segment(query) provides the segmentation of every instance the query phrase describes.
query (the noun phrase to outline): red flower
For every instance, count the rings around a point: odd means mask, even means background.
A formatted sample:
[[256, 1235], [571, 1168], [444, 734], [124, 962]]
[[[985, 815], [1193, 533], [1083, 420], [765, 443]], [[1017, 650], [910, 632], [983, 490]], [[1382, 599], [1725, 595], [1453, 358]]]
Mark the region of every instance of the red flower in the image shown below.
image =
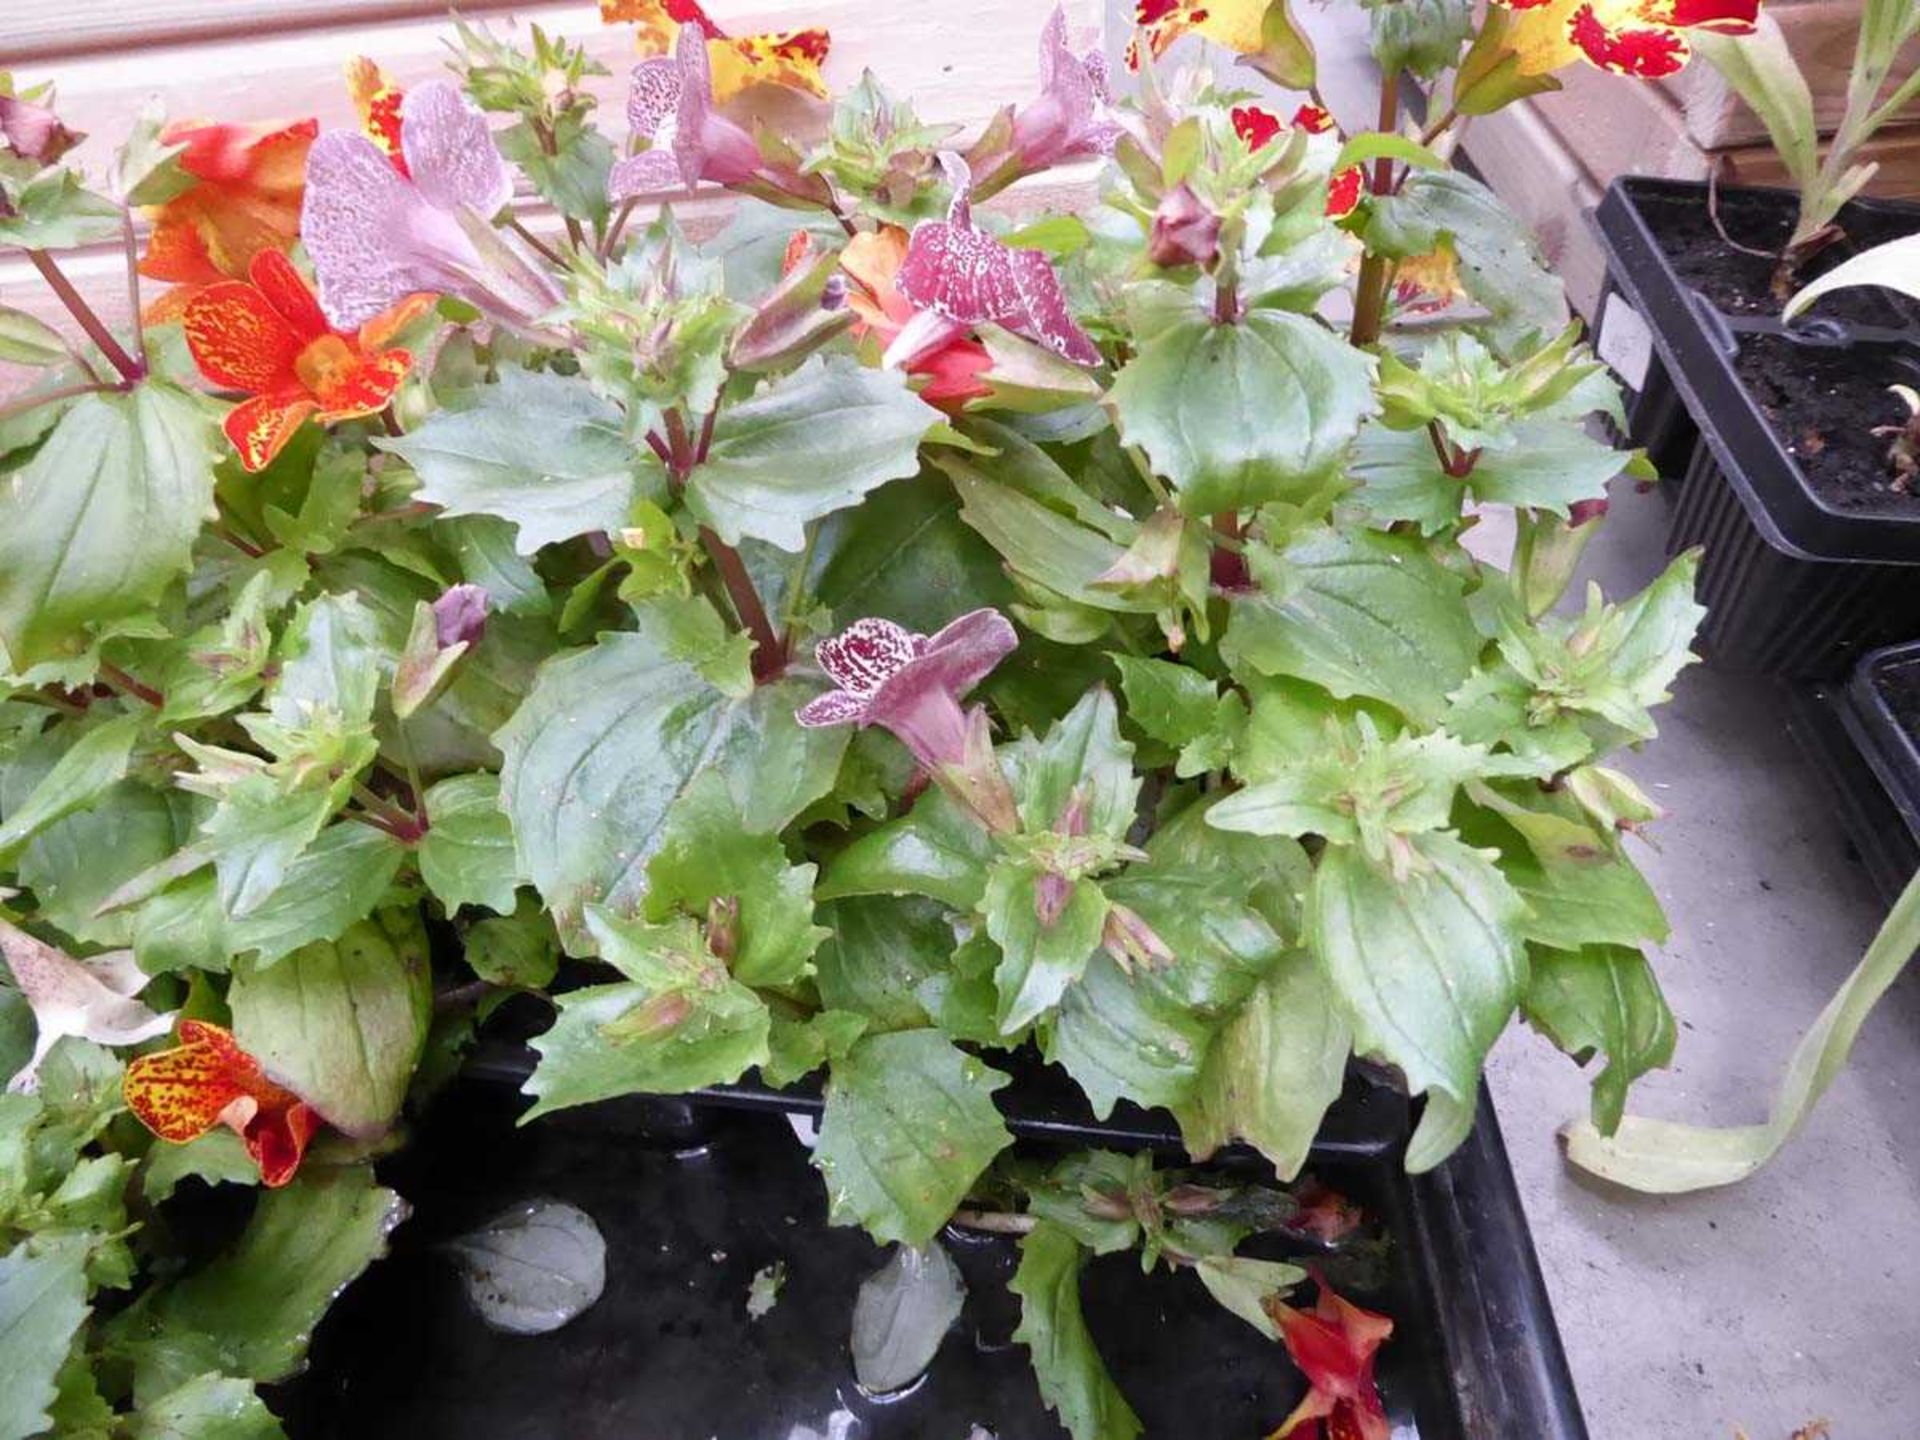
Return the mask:
[[281, 1187], [293, 1178], [311, 1138], [322, 1123], [316, 1112], [296, 1095], [266, 1077], [257, 1060], [239, 1047], [229, 1030], [203, 1021], [185, 1020], [179, 1024], [179, 1047], [136, 1058], [126, 1067], [122, 1091], [129, 1110], [160, 1139], [178, 1144], [194, 1140], [221, 1123], [240, 1135], [266, 1186]]
[[1313, 1312], [1302, 1312], [1270, 1296], [1262, 1303], [1280, 1330], [1288, 1353], [1310, 1382], [1310, 1392], [1267, 1440], [1389, 1440], [1391, 1430], [1374, 1378], [1375, 1353], [1393, 1332], [1392, 1320], [1354, 1305], [1337, 1295], [1318, 1275], [1319, 1298]]
[[230, 410], [223, 427], [248, 471], [263, 469], [311, 414], [323, 423], [378, 413], [388, 402], [412, 363], [407, 350], [378, 348], [416, 309], [416, 301], [406, 302], [351, 334], [332, 329], [300, 272], [277, 250], [256, 255], [248, 283], [229, 281], [204, 287], [186, 306], [183, 330], [201, 374], [218, 386], [245, 392], [250, 397]]
[[1257, 106], [1241, 106], [1231, 110], [1231, 121], [1235, 132], [1250, 150], [1258, 150], [1278, 136], [1283, 127], [1278, 117]]
[[1639, 78], [1661, 78], [1679, 72], [1692, 56], [1687, 32], [1696, 29], [1732, 35], [1751, 34], [1758, 19], [1759, 0], [1500, 0], [1522, 15], [1512, 35], [1522, 74], [1545, 74], [1581, 56], [1596, 67]]
[[[1242, 106], [1231, 110], [1231, 121], [1235, 132], [1250, 150], [1258, 150], [1278, 137], [1285, 128], [1278, 117], [1257, 106]], [[1349, 166], [1330, 177], [1325, 211], [1330, 217], [1339, 218], [1351, 212], [1357, 205], [1364, 188], [1364, 173], [1360, 166]], [[1292, 128], [1306, 130], [1310, 135], [1327, 133], [1333, 130], [1333, 118], [1324, 108], [1311, 104], [1302, 104], [1292, 118]]]
[[255, 256], [265, 251], [285, 252], [297, 239], [307, 153], [317, 133], [316, 120], [273, 129], [230, 125], [170, 126], [161, 137], [168, 143], [185, 143], [178, 164], [197, 183], [149, 212], [154, 225], [139, 270], [150, 278], [198, 286], [247, 275]]
[[[885, 226], [852, 237], [841, 254], [840, 267], [852, 283], [847, 292], [847, 303], [857, 316], [852, 333], [857, 337], [870, 333], [889, 346], [916, 316], [915, 306], [898, 290], [897, 277], [910, 245], [907, 233], [897, 227]], [[909, 374], [927, 376], [927, 383], [919, 392], [923, 400], [951, 414], [958, 414], [970, 400], [993, 393], [981, 376], [992, 367], [991, 357], [980, 342], [960, 333], [924, 353], [911, 357], [903, 366]]]
[[361, 122], [363, 133], [388, 155], [397, 171], [405, 177], [411, 174], [401, 146], [402, 125], [401, 112], [404, 94], [372, 59], [363, 56], [350, 59], [345, 66], [347, 88]]

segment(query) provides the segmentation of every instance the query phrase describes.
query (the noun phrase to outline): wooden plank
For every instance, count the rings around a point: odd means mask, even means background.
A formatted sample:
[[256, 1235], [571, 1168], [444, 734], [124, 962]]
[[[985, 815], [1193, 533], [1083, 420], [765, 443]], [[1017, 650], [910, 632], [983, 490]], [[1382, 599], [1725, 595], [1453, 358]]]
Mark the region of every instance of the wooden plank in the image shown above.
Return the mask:
[[1529, 105], [1582, 172], [1600, 189], [1621, 173], [1649, 174], [1685, 178], [1705, 178], [1707, 160], [1690, 133], [1677, 100], [1659, 87], [1629, 81], [1583, 64], [1562, 71], [1563, 90], [1530, 97]]
[[[1858, 152], [1859, 160], [1877, 162], [1880, 167], [1866, 189], [1867, 194], [1886, 198], [1905, 199], [1920, 197], [1920, 126], [1907, 126], [1900, 129], [1883, 131]], [[1784, 166], [1770, 146], [1761, 145], [1742, 149], [1719, 152], [1725, 164], [1721, 179], [1727, 183], [1785, 187], [1791, 183]]]
[[1536, 235], [1552, 270], [1562, 279], [1571, 305], [1591, 321], [1604, 278], [1605, 260], [1586, 220], [1586, 212], [1598, 201], [1598, 191], [1529, 100], [1518, 102], [1493, 115], [1475, 118], [1464, 130], [1460, 145], [1491, 188]]
[[[441, 0], [277, 0], [269, 7], [257, 0], [124, 0], [112, 5], [99, 3], [68, 6], [15, 4], [0, 16], [0, 54], [10, 66], [51, 58], [140, 48], [151, 44], [240, 37], [404, 18], [446, 17], [449, 7]], [[457, 9], [468, 16], [519, 8], [515, 0], [464, 0]]]
[[[1796, 4], [1772, 0], [1765, 9], [1777, 20], [1813, 94], [1819, 133], [1830, 134], [1838, 127], [1845, 105], [1845, 93], [1860, 23], [1862, 0], [1797, 0]], [[1721, 150], [1764, 143], [1767, 138], [1764, 126], [1711, 65], [1698, 61], [1660, 85], [1677, 100], [1685, 116], [1689, 136], [1704, 150]], [[1920, 67], [1920, 37], [1903, 49], [1892, 73], [1898, 77]], [[1901, 113], [1920, 121], [1920, 96]]]

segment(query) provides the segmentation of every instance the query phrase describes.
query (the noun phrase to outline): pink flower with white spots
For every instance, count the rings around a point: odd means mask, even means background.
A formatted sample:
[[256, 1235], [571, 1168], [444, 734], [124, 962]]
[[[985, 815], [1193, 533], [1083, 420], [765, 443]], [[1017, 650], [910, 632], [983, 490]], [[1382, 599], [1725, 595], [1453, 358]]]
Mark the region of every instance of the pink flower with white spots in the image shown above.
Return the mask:
[[889, 366], [909, 366], [918, 358], [939, 349], [980, 324], [994, 323], [1040, 344], [1069, 361], [1087, 366], [1101, 363], [1100, 351], [1074, 321], [1058, 278], [1043, 251], [1008, 246], [971, 222], [971, 171], [964, 160], [948, 151], [939, 156], [954, 193], [945, 221], [922, 221], [915, 227], [896, 279], [897, 289], [918, 311], [889, 345], [882, 362]]
[[704, 179], [724, 185], [742, 185], [764, 178], [765, 162], [750, 132], [716, 110], [706, 38], [697, 24], [680, 26], [673, 55], [648, 58], [632, 70], [627, 113], [632, 132], [651, 142], [648, 151], [618, 161], [609, 176], [609, 194], [615, 202], [677, 188], [691, 189]]
[[1042, 33], [1040, 49], [1041, 95], [1014, 114], [1012, 146], [1023, 171], [1033, 172], [1073, 159], [1111, 153], [1120, 128], [1106, 113], [1110, 96], [1106, 59], [1097, 47], [1077, 56], [1068, 46], [1065, 11], [1057, 6]]
[[336, 329], [353, 330], [414, 293], [431, 292], [458, 297], [504, 323], [528, 330], [563, 298], [555, 280], [490, 223], [512, 196], [512, 178], [492, 139], [483, 115], [450, 82], [434, 81], [408, 90], [401, 107], [401, 146], [408, 173], [404, 175], [372, 140], [357, 132], [331, 131], [315, 140], [308, 155], [300, 234], [317, 271], [321, 308]]
[[886, 619], [864, 618], [816, 646], [816, 659], [837, 688], [818, 696], [795, 713], [799, 724], [812, 728], [846, 724], [883, 727], [905, 744], [924, 768], [992, 828], [1012, 828], [1017, 822], [1012, 800], [985, 738], [986, 717], [982, 706], [963, 711], [961, 700], [1019, 643], [1012, 625], [994, 609], [983, 608], [959, 617], [932, 636], [917, 635]]

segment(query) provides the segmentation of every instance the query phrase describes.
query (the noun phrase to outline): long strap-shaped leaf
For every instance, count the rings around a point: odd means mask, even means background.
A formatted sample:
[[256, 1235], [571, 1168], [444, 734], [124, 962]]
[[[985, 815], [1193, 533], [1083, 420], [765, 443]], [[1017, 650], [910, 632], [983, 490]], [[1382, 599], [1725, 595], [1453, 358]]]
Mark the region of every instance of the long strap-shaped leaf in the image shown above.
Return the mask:
[[1572, 1122], [1563, 1130], [1571, 1163], [1622, 1186], [1649, 1193], [1677, 1193], [1737, 1183], [1766, 1163], [1794, 1133], [1845, 1064], [1861, 1025], [1920, 946], [1920, 873], [1903, 890], [1863, 958], [1795, 1048], [1769, 1118], [1764, 1124], [1721, 1128], [1693, 1126], [1635, 1116], [1625, 1117], [1613, 1137], [1604, 1137], [1587, 1121]]

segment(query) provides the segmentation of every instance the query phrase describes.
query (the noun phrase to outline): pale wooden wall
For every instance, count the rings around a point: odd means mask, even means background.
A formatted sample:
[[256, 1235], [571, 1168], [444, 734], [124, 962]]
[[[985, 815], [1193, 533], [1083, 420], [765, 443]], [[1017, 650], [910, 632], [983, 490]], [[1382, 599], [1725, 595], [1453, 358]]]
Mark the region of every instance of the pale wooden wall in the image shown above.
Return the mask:
[[[54, 79], [64, 121], [91, 136], [77, 153], [95, 177], [146, 97], [158, 95], [172, 117], [245, 121], [318, 117], [324, 129], [357, 124], [342, 79], [342, 62], [357, 54], [372, 56], [404, 85], [444, 73], [447, 0], [111, 0], [0, 0], [0, 64], [25, 82]], [[1038, 35], [1054, 0], [968, 0], [962, 4], [859, 0], [706, 0], [708, 13], [731, 34], [825, 24], [834, 40], [825, 73], [835, 90], [849, 88], [869, 66], [895, 94], [911, 96], [923, 117], [977, 126], [1002, 104], [1027, 98], [1038, 89]], [[601, 99], [600, 123], [615, 138], [624, 135], [625, 77], [635, 58], [631, 25], [603, 26], [596, 5], [460, 0], [460, 14], [498, 27], [533, 24], [584, 43], [614, 73], [591, 86]], [[97, 247], [63, 257], [61, 262], [112, 324], [126, 317], [119, 248]], [[0, 297], [52, 320], [63, 314], [23, 259], [0, 254]], [[1091, 171], [1085, 165], [1018, 188], [1007, 198], [1011, 208], [1026, 209], [1087, 190]], [[1099, 46], [1106, 36], [1103, 0], [1065, 0], [1078, 43]], [[723, 199], [676, 203], [676, 212], [711, 224]]]

